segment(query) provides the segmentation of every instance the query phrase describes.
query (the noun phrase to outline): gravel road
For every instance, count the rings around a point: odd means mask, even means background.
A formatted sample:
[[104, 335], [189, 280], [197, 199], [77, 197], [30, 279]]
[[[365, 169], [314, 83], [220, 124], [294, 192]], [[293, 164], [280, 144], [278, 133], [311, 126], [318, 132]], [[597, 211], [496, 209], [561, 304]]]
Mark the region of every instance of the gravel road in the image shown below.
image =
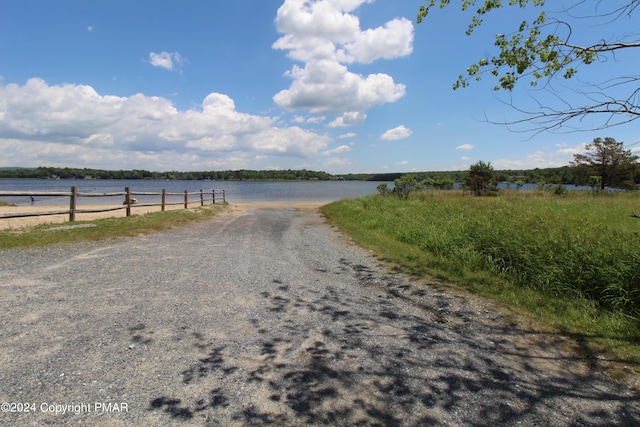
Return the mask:
[[600, 373], [597, 360], [582, 360], [573, 346], [559, 336], [544, 332], [489, 303], [386, 270], [375, 258], [325, 223], [316, 210], [271, 207], [251, 208], [234, 207], [212, 220], [146, 236], [41, 249], [0, 251], [0, 399], [3, 403], [0, 426], [81, 425], [85, 426], [252, 425], [480, 426], [493, 425], [561, 426], [576, 425], [640, 425], [640, 398], [625, 384], [612, 381]]

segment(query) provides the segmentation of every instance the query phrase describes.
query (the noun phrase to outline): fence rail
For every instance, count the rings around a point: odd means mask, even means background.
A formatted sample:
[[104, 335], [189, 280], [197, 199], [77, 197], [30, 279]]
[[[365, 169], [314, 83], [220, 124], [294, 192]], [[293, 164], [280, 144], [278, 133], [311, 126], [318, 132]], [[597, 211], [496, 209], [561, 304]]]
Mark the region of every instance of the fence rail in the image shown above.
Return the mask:
[[[17, 191], [0, 191], [0, 197], [22, 197], [27, 196], [34, 197], [38, 196], [53, 197], [69, 197], [69, 209], [38, 212], [8, 213], [0, 215], [0, 219], [69, 214], [69, 221], [75, 221], [76, 214], [105, 212], [126, 209], [126, 216], [131, 216], [132, 207], [148, 207], [161, 206], [161, 211], [165, 211], [165, 206], [182, 205], [188, 210], [190, 204], [199, 203], [201, 207], [208, 203], [226, 202], [225, 190], [211, 190], [205, 191], [201, 189], [197, 192], [188, 192], [186, 189], [183, 193], [168, 192], [164, 189], [160, 192], [135, 192], [126, 187], [123, 192], [101, 193], [82, 193], [77, 191], [77, 187], [73, 186], [69, 192]], [[124, 202], [118, 206], [108, 206], [97, 208], [78, 208], [77, 203], [79, 198], [106, 197], [124, 197]], [[134, 196], [160, 196], [160, 203], [149, 203], [139, 204]], [[167, 196], [181, 196], [182, 200], [178, 202], [167, 202]]]

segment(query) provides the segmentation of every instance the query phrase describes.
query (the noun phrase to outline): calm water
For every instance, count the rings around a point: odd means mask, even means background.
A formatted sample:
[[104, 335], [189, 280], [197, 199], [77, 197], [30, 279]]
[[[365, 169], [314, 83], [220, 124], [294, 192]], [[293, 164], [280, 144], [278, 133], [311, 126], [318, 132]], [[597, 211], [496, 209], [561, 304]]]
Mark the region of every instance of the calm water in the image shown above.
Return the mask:
[[[69, 192], [72, 186], [76, 186], [79, 193], [104, 193], [123, 192], [125, 187], [129, 187], [132, 192], [160, 192], [165, 189], [170, 193], [197, 192], [201, 189], [206, 191], [217, 190], [225, 190], [227, 203], [256, 202], [280, 202], [284, 203], [317, 202], [327, 203], [346, 198], [352, 198], [374, 193], [379, 182], [349, 181], [266, 182], [240, 181], [150, 180], [51, 180], [29, 179], [0, 179], [0, 191], [42, 191], [49, 192], [62, 191]], [[79, 197], [78, 204], [120, 204], [125, 197], [115, 196], [113, 197]], [[35, 205], [68, 205], [68, 197], [35, 196]], [[1, 197], [2, 200], [20, 205], [30, 205], [30, 197]], [[160, 196], [135, 196], [140, 203], [160, 203]], [[183, 200], [182, 196], [167, 196], [167, 202], [179, 202]], [[191, 200], [196, 200], [196, 196], [189, 196]]]

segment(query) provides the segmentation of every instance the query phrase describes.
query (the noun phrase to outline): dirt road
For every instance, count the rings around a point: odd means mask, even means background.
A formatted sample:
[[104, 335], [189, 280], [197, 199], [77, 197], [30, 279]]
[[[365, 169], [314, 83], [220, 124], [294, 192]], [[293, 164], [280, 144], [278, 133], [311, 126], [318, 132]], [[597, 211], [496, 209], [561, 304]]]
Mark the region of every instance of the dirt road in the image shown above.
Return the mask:
[[377, 260], [326, 224], [314, 209], [263, 207], [226, 213], [210, 221], [147, 236], [51, 248], [0, 252], [0, 400], [4, 402], [0, 425], [97, 425], [101, 426], [234, 425], [409, 425], [550, 425], [640, 425], [640, 403], [627, 386], [605, 378], [590, 361], [581, 360], [561, 337], [541, 332], [488, 303], [386, 271]]

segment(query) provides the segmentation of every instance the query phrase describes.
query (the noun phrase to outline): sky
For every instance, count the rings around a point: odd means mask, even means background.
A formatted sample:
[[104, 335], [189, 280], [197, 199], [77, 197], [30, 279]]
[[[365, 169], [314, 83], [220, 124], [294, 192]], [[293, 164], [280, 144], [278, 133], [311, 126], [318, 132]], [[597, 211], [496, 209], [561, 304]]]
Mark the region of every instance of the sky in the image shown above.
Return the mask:
[[[451, 88], [458, 75], [479, 59], [496, 53], [493, 44], [495, 33], [514, 31], [514, 23], [531, 10], [505, 10], [491, 15], [470, 37], [464, 34], [473, 14], [461, 12], [455, 1], [449, 8], [432, 12], [422, 24], [415, 24], [421, 0], [235, 0], [231, 1], [107, 0], [4, 0], [0, 2], [0, 167], [32, 167], [43, 166], [162, 171], [297, 169], [321, 170], [335, 174], [462, 170], [479, 161], [491, 162], [495, 169], [527, 169], [565, 166], [595, 138], [612, 137], [629, 145], [640, 142], [639, 122], [590, 132], [591, 119], [575, 124], [579, 131], [534, 133], [494, 123], [523, 118], [509, 103], [532, 109], [571, 99], [573, 92], [561, 81], [550, 91], [522, 84], [511, 94], [491, 91], [496, 82], [488, 78], [456, 91]], [[579, 71], [580, 82], [606, 82], [618, 66], [621, 74], [640, 65], [640, 55], [629, 53]], [[600, 37], [638, 34], [630, 18], [620, 24], [586, 28], [586, 33]]]

